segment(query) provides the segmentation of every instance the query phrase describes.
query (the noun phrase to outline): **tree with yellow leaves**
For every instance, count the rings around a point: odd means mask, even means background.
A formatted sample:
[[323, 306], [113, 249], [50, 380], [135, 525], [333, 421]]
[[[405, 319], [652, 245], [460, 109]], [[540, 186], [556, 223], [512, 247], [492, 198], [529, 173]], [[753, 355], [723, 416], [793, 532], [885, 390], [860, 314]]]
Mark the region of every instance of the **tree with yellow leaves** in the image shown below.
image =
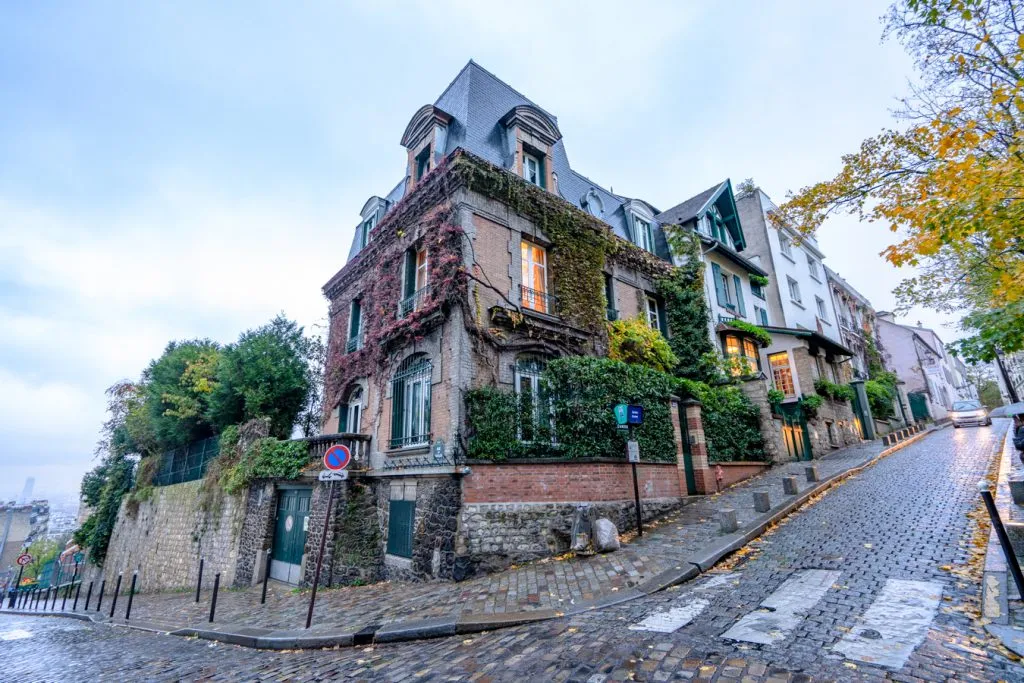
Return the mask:
[[886, 18], [885, 36], [895, 35], [915, 58], [922, 82], [905, 101], [900, 116], [908, 125], [904, 130], [888, 130], [863, 142], [859, 151], [843, 157], [843, 169], [832, 179], [804, 188], [787, 200], [773, 220], [787, 222], [811, 234], [834, 212], [850, 212], [862, 220], [885, 221], [900, 240], [881, 253], [893, 266], [916, 266], [919, 274], [902, 282], [895, 292], [901, 309], [918, 304], [949, 312], [966, 312], [960, 325], [972, 335], [953, 346], [970, 361], [991, 360], [997, 350], [1009, 352], [1024, 347], [1024, 151], [1024, 13], [1014, 0], [903, 0], [892, 6]]

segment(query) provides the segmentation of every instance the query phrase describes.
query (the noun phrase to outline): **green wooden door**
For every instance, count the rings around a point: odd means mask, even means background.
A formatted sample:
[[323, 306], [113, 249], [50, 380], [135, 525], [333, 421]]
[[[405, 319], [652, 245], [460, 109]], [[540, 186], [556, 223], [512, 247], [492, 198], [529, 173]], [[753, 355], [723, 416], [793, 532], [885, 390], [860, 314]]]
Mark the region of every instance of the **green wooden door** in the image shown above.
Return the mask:
[[300, 565], [304, 551], [310, 506], [311, 489], [286, 489], [279, 491], [277, 515], [272, 559], [287, 564]]
[[783, 418], [783, 437], [789, 454], [794, 460], [803, 461], [812, 460], [812, 450], [805, 417], [803, 411], [798, 403], [790, 403], [781, 405], [781, 411]]
[[678, 416], [679, 422], [682, 428], [682, 441], [685, 473], [685, 477], [688, 495], [696, 495], [697, 491], [692, 456], [692, 452], [689, 437], [685, 408], [680, 406], [678, 410]]
[[864, 407], [861, 402], [859, 393], [855, 388], [853, 399], [853, 409], [858, 422], [861, 434], [864, 439], [868, 438], [868, 434]]
[[391, 500], [389, 508], [387, 554], [408, 558], [412, 558], [412, 545], [415, 510], [415, 501]]
[[926, 396], [922, 393], [915, 392], [908, 394], [908, 397], [914, 422], [928, 419], [930, 416], [928, 408]]

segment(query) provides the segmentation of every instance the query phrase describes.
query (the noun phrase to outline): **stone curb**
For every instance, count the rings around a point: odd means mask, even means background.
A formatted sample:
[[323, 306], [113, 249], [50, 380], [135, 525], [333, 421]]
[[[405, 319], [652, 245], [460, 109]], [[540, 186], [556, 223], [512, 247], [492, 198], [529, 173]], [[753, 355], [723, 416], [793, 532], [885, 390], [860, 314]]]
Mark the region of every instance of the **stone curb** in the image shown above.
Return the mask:
[[[666, 570], [637, 586], [579, 603], [566, 610], [545, 609], [488, 614], [467, 614], [425, 619], [416, 619], [369, 626], [358, 633], [323, 631], [319, 632], [274, 630], [243, 627], [235, 630], [184, 628], [166, 632], [171, 635], [200, 638], [260, 649], [312, 649], [378, 643], [391, 643], [488, 631], [531, 623], [567, 617], [628, 602], [690, 580], [709, 570], [724, 558], [758, 537], [772, 524], [784, 518], [813, 497], [865, 469], [883, 458], [916, 442], [948, 425], [942, 425], [930, 428], [892, 446], [860, 464], [821, 481], [754, 520], [750, 529], [729, 534], [686, 559], [681, 566]], [[25, 616], [63, 616], [142, 630], [155, 630], [142, 624], [106, 622], [81, 613], [0, 612]]]
[[[1009, 623], [1009, 599], [1016, 594], [1016, 587], [1009, 574], [1009, 568], [1004, 557], [1003, 552], [994, 528], [989, 533], [982, 575], [981, 598], [982, 616], [994, 625], [1006, 627]], [[1014, 455], [1012, 443], [1012, 429], [1008, 429], [1006, 437], [1001, 443], [998, 450], [999, 463], [996, 488], [993, 492], [1000, 514], [1009, 519], [1009, 513], [1004, 507], [1004, 498], [1009, 498], [1009, 493], [1006, 489], [1005, 479], [1011, 468]], [[991, 633], [1002, 639], [1005, 633], [999, 634], [989, 628]]]

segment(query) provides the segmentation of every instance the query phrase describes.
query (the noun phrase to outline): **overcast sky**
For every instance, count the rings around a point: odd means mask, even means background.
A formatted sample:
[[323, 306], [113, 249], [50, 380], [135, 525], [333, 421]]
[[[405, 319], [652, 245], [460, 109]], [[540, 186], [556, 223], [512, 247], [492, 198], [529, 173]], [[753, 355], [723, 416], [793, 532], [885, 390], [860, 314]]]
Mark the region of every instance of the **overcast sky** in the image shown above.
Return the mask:
[[[327, 314], [320, 288], [345, 262], [359, 210], [369, 196], [388, 192], [404, 173], [403, 129], [418, 107], [435, 99], [470, 57], [557, 116], [573, 168], [614, 190], [667, 208], [725, 178], [753, 178], [774, 198], [836, 172], [841, 154], [854, 150], [862, 139], [893, 123], [890, 113], [913, 73], [899, 44], [879, 42], [885, 2], [518, 2], [511, 5], [455, 0], [371, 3], [60, 3], [7, 3], [0, 11], [0, 500], [18, 495], [26, 476], [35, 476], [37, 496], [71, 493], [94, 462], [92, 451], [104, 413], [104, 387], [134, 376], [173, 339], [206, 337], [226, 343], [281, 311], [309, 327]], [[902, 276], [877, 255], [892, 238], [885, 228], [838, 218], [818, 235], [827, 261], [882, 310], [893, 306], [891, 290]], [[952, 339], [934, 313], [911, 314]]]

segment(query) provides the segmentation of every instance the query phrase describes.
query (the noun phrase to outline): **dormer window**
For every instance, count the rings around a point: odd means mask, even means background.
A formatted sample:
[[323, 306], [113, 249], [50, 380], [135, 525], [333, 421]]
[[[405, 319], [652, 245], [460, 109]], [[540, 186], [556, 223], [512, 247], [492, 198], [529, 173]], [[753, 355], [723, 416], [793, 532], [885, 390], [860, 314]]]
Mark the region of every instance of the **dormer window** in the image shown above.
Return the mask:
[[427, 145], [415, 158], [415, 181], [417, 182], [430, 171], [430, 166], [431, 146]]
[[375, 225], [376, 223], [376, 216], [372, 216], [364, 222], [361, 231], [360, 249], [365, 248], [370, 240], [370, 233]]
[[635, 216], [634, 221], [634, 234], [637, 245], [647, 251], [653, 252], [653, 241], [650, 222]]
[[523, 177], [528, 182], [539, 187], [543, 187], [542, 176], [542, 165], [540, 160], [532, 154], [524, 153], [523, 158]]
[[[408, 166], [407, 171], [411, 187], [415, 185], [438, 163], [445, 152], [447, 141], [447, 128], [452, 119], [451, 115], [432, 105], [425, 105], [416, 112], [410, 121], [402, 137], [401, 144], [408, 150]], [[407, 186], [406, 191], [413, 189]]]

